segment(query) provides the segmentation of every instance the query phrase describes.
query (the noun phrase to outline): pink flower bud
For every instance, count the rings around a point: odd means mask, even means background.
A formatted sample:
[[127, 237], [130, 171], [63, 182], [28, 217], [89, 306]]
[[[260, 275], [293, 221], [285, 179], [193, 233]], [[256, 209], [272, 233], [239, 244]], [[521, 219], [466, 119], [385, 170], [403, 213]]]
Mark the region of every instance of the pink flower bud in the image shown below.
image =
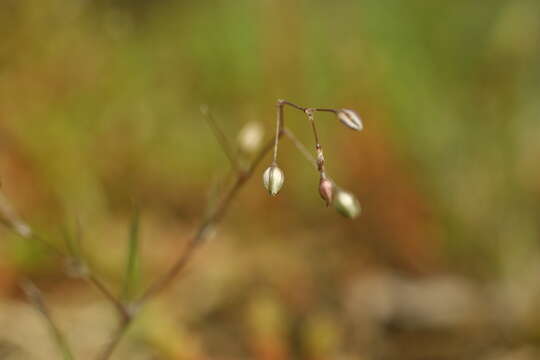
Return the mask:
[[327, 207], [328, 206], [332, 203], [333, 195], [333, 185], [331, 181], [325, 178], [321, 178], [319, 186], [319, 192], [322, 198], [325, 202]]

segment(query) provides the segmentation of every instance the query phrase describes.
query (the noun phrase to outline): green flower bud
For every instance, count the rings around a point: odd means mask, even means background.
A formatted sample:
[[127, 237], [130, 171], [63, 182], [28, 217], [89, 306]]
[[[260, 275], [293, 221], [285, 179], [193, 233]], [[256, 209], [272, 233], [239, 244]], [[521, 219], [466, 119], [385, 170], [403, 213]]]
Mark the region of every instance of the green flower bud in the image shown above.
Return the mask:
[[275, 165], [271, 165], [271, 166], [267, 168], [263, 174], [263, 182], [264, 186], [268, 191], [270, 195], [275, 196], [278, 194], [283, 185], [284, 181], [284, 174], [282, 170]]
[[337, 211], [343, 215], [349, 218], [354, 218], [358, 216], [361, 211], [361, 207], [358, 201], [351, 193], [344, 191], [340, 190], [336, 195], [334, 202]]

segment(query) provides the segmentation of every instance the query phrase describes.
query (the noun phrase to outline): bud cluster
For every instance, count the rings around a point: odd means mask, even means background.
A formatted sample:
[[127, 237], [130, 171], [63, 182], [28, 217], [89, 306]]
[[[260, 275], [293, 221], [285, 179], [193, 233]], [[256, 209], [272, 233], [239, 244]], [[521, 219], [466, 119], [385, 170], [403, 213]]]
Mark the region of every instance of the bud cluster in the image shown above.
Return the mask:
[[316, 157], [313, 157], [297, 139], [293, 137], [292, 133], [288, 129], [285, 134], [291, 138], [299, 149], [314, 165], [319, 173], [320, 178], [318, 191], [327, 206], [333, 204], [338, 212], [349, 218], [354, 218], [359, 215], [361, 210], [359, 202], [352, 194], [337, 187], [331, 179], [327, 177], [325, 170], [325, 160], [314, 119], [314, 112], [330, 112], [334, 113], [339, 121], [349, 128], [360, 132], [363, 128], [362, 120], [355, 111], [348, 109], [305, 108], [283, 100], [278, 100], [277, 120], [273, 162], [263, 173], [263, 184], [271, 196], [276, 196], [282, 188], [284, 181], [284, 173], [277, 165], [277, 154], [280, 135], [285, 131], [284, 122], [283, 107], [287, 105], [304, 112], [310, 122], [315, 140]]

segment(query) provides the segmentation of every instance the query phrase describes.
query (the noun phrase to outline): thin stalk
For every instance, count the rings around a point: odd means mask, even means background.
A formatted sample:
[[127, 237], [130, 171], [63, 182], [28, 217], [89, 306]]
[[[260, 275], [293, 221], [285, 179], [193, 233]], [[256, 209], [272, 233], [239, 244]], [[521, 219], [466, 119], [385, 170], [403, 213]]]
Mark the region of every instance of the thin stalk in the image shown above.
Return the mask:
[[[126, 317], [128, 312], [126, 308], [112, 293], [101, 280], [97, 278], [80, 258], [76, 257], [71, 254], [66, 255], [63, 251], [47, 241], [36, 233], [29, 225], [16, 214], [7, 198], [0, 193], [0, 215], [4, 218], [4, 222], [11, 231], [18, 235], [41, 244], [49, 250], [49, 252], [60, 258], [65, 260], [76, 259], [84, 267], [85, 272], [80, 276], [96, 287], [102, 294], [115, 307], [122, 318]], [[68, 245], [69, 252], [80, 250], [81, 233], [78, 225], [75, 243], [70, 246], [74, 247], [70, 250]], [[18, 230], [17, 224], [27, 229], [25, 237]]]
[[311, 125], [315, 140], [315, 145], [317, 156], [317, 168], [320, 174], [321, 179], [326, 178], [325, 169], [324, 170], [325, 161], [323, 152], [322, 147], [320, 143], [319, 136], [316, 126], [312, 109], [306, 109], [305, 113]]
[[34, 305], [38, 312], [42, 314], [50, 329], [56, 344], [64, 360], [74, 360], [75, 358], [67, 341], [67, 340], [55, 322], [41, 294], [41, 292], [30, 280], [26, 280], [20, 286], [30, 302]]
[[[291, 130], [285, 127], [283, 131], [284, 136], [286, 136], [293, 144], [306, 160], [313, 166], [315, 170], [318, 170], [318, 166], [317, 161], [313, 156], [306, 146], [297, 138]], [[337, 186], [333, 179], [327, 175], [327, 178], [336, 186]]]
[[277, 158], [278, 146], [280, 137], [279, 135], [281, 131], [284, 126], [284, 116], [283, 105], [287, 103], [283, 100], [278, 100], [277, 103], [277, 110], [276, 129], [276, 133], [274, 141], [274, 145], [273, 158], [272, 164], [273, 166], [277, 166]]
[[318, 169], [317, 162], [316, 160], [311, 153], [307, 148], [294, 134], [289, 128], [284, 128], [284, 136], [286, 136], [293, 144], [297, 149], [309, 163], [311, 163], [315, 169], [316, 170]]
[[[214, 228], [223, 218], [226, 214], [238, 193], [253, 174], [255, 170], [267, 153], [271, 151], [275, 143], [274, 137], [263, 147], [246, 170], [238, 172], [232, 185], [216, 207], [199, 226], [196, 232], [189, 240], [180, 256], [165, 274], [160, 277], [152, 283], [139, 299], [133, 303], [132, 308], [137, 311], [153, 298], [168, 288], [173, 281], [182, 271], [189, 262], [197, 250], [203, 243], [210, 229]], [[112, 338], [98, 358], [98, 360], [108, 360], [123, 337], [133, 320], [133, 316], [124, 319], [111, 337]], [[279, 132], [276, 136], [281, 137], [284, 132]]]
[[95, 274], [90, 273], [82, 277], [86, 280], [96, 288], [115, 308], [122, 319], [129, 318], [130, 314], [126, 305], [121, 302], [108, 288], [99, 278], [97, 278]]
[[275, 139], [274, 149], [272, 165], [277, 165], [277, 157], [279, 138], [278, 134], [284, 131], [284, 113], [283, 109], [285, 105], [289, 106], [306, 114], [311, 124], [316, 144], [317, 158], [318, 168], [321, 178], [326, 178], [326, 175], [324, 171], [324, 157], [313, 115], [314, 112], [330, 112], [336, 114], [339, 110], [328, 108], [314, 108], [304, 107], [285, 100], [280, 99], [277, 102], [276, 136]]

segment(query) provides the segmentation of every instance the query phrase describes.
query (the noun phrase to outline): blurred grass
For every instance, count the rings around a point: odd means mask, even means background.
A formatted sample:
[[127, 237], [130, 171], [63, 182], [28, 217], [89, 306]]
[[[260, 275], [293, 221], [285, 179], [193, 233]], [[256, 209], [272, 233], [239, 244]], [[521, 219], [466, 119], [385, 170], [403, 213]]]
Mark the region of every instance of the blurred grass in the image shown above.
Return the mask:
[[[388, 268], [408, 274], [456, 273], [477, 280], [521, 278], [539, 258], [540, 150], [540, 3], [533, 0], [496, 0], [485, 3], [465, 1], [439, 2], [383, 0], [345, 1], [331, 4], [323, 1], [144, 1], [3, 1], [0, 5], [0, 173], [4, 189], [27, 219], [60, 243], [60, 229], [80, 217], [85, 228], [85, 247], [113, 282], [121, 279], [126, 227], [133, 201], [141, 205], [153, 226], [142, 232], [143, 269], [154, 275], [178, 250], [177, 236], [184, 237], [203, 214], [211, 185], [228, 172], [228, 164], [199, 113], [199, 104], [209, 104], [232, 140], [247, 121], [262, 121], [269, 137], [274, 128], [274, 104], [278, 97], [313, 106], [345, 106], [360, 111], [367, 129], [361, 134], [351, 133], [322, 114], [319, 121], [330, 173], [345, 187], [359, 196], [365, 212], [358, 222], [348, 223], [320, 206], [313, 170], [285, 143], [279, 153], [287, 178], [283, 194], [270, 202], [255, 176], [227, 218], [224, 241], [231, 243], [226, 264], [239, 261], [237, 251], [244, 251], [264, 263], [272, 253], [288, 248], [293, 263], [308, 255], [310, 262], [301, 281], [312, 281], [322, 307], [332, 302], [331, 283], [338, 287], [366, 269]], [[31, 270], [58, 279], [61, 266], [51, 267], [39, 251], [0, 231], [0, 268], [6, 268], [5, 292], [10, 293], [19, 272]], [[340, 316], [333, 307], [309, 321], [300, 348], [316, 343], [305, 358], [334, 358], [313, 353], [340, 346], [337, 339], [316, 340], [337, 326]], [[233, 351], [258, 353], [258, 358], [286, 358], [287, 342], [279, 329], [268, 337], [254, 329], [253, 348]], [[267, 300], [264, 294], [249, 301], [254, 323], [268, 311], [279, 313], [279, 301]], [[287, 113], [288, 124], [306, 144], [313, 144], [301, 115]], [[286, 267], [277, 276], [277, 283], [291, 276]], [[258, 255], [256, 244], [263, 241], [272, 243]], [[266, 355], [266, 345], [279, 352]], [[246, 289], [240, 280], [230, 286]], [[313, 247], [311, 255], [304, 252], [306, 244]], [[308, 241], [296, 240], [300, 232]]]

